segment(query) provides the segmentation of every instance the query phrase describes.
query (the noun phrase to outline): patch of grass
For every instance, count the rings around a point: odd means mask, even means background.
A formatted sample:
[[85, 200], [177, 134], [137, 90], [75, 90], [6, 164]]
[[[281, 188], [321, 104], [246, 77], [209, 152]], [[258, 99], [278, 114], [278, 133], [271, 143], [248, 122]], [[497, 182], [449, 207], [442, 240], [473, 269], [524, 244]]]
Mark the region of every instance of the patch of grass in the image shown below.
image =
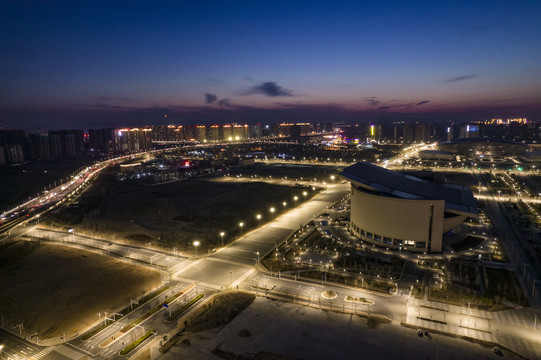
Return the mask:
[[372, 303], [372, 301], [370, 301], [363, 297], [359, 298], [350, 296], [351, 295], [347, 295], [345, 299], [347, 301], [362, 303]]
[[205, 311], [197, 316], [188, 323], [185, 330], [195, 332], [214, 328], [229, 323], [237, 315], [251, 304], [255, 298], [255, 295], [246, 293], [230, 293], [217, 296]]
[[485, 291], [485, 295], [494, 299], [496, 303], [502, 303], [504, 298], [513, 303], [523, 306], [529, 306], [528, 301], [516, 277], [515, 272], [502, 269], [485, 268], [488, 285]]
[[194, 298], [189, 302], [184, 305], [180, 308], [172, 313], [170, 317], [169, 315], [166, 319], [169, 321], [173, 320], [174, 319], [184, 312], [194, 304], [198, 301], [204, 297], [204, 294], [200, 294]]
[[482, 237], [469, 235], [463, 240], [455, 244], [451, 245], [454, 250], [458, 252], [466, 250], [470, 248], [476, 247], [484, 241], [484, 238]]
[[136, 340], [120, 351], [121, 356], [122, 355], [126, 355], [129, 353], [143, 342], [153, 334], [155, 330], [153, 329], [152, 329]]

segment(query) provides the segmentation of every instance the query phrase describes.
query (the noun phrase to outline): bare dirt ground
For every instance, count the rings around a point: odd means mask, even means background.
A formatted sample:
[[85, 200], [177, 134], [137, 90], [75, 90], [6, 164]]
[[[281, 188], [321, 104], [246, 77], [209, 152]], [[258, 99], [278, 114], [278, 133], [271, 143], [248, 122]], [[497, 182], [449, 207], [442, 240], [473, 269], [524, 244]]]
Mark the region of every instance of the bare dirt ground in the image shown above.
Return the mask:
[[58, 337], [65, 333], [68, 339], [98, 320], [98, 312], [110, 312], [129, 303], [130, 298], [136, 298], [160, 285], [160, 276], [158, 272], [86, 251], [54, 245], [43, 245], [19, 240], [0, 249], [0, 282], [1, 286], [0, 307], [7, 329], [21, 323], [25, 326], [23, 334], [29, 335], [39, 332], [40, 339]]
[[[77, 207], [66, 206], [58, 213], [44, 220], [47, 224], [59, 227], [73, 227], [80, 233], [101, 235], [140, 244], [146, 244], [184, 251], [193, 251], [192, 243], [195, 234], [202, 244], [199, 250], [205, 252], [221, 243], [220, 233], [225, 232], [224, 242], [230, 242], [243, 231], [247, 232], [259, 224], [255, 214], [262, 213], [262, 223], [271, 219], [270, 208], [274, 207], [276, 216], [286, 209], [281, 205], [283, 201], [291, 202], [294, 196], [304, 199], [302, 192], [305, 188], [259, 182], [235, 183], [215, 182], [208, 178], [197, 178], [161, 184], [155, 186], [125, 181], [117, 181], [115, 168], [104, 171], [90, 188], [79, 197]], [[239, 228], [239, 222], [243, 222], [243, 228]], [[316, 193], [309, 190], [310, 196]]]
[[[256, 298], [252, 304], [225, 326], [184, 336], [185, 342], [180, 342], [160, 359], [219, 359], [212, 353], [217, 347], [225, 353], [244, 355], [251, 359], [304, 359], [308, 360], [349, 359], [491, 359], [500, 358], [489, 348], [463, 340], [436, 334], [420, 337], [416, 334], [416, 330], [393, 325], [381, 324], [371, 327], [364, 318], [315, 309], [263, 298]], [[505, 351], [504, 358], [513, 359], [518, 357]]]

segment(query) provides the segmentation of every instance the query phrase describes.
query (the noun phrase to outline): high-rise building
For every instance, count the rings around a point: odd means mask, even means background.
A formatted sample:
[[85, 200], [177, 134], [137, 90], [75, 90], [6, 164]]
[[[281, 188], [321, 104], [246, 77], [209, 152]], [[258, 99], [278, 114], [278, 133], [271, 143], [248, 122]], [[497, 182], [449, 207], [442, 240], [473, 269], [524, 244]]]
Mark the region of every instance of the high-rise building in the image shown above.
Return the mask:
[[7, 152], [6, 156], [7, 160], [7, 163], [12, 164], [20, 164], [24, 162], [24, 155], [23, 148], [20, 144], [17, 144], [13, 145], [7, 145]]
[[5, 165], [7, 162], [6, 154], [5, 150], [6, 150], [4, 146], [0, 146], [0, 165]]

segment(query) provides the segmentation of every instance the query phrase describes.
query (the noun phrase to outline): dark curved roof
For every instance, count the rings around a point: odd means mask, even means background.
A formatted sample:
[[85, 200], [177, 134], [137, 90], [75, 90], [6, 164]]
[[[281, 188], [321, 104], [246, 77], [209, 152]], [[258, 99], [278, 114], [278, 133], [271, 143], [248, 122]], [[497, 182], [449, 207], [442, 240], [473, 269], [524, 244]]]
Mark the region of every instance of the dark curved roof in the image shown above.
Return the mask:
[[436, 183], [428, 181], [412, 176], [392, 171], [372, 164], [367, 162], [359, 162], [344, 169], [339, 175], [350, 181], [355, 185], [380, 194], [386, 196], [415, 200], [444, 200], [446, 209], [477, 215], [477, 209], [476, 202], [470, 189], [467, 187], [457, 185]]

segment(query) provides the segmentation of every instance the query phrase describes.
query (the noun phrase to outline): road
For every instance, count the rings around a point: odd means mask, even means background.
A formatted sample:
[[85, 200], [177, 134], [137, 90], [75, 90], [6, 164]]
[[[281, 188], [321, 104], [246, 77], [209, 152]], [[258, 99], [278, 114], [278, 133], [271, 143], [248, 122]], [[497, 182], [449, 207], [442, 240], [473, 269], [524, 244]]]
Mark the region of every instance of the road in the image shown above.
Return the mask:
[[[162, 304], [166, 298], [185, 288], [189, 283], [174, 281], [170, 283], [171, 289], [170, 289], [126, 316], [119, 319], [114, 323], [88, 340], [84, 341], [79, 338], [72, 340], [69, 344], [80, 352], [90, 355], [93, 359], [110, 359], [117, 358], [121, 350], [130, 343], [134, 341], [148, 331], [153, 329], [157, 332], [148, 341], [156, 337], [161, 337], [176, 328], [178, 318], [168, 322], [166, 318], [169, 314], [168, 310], [163, 308], [128, 331], [123, 334], [120, 330], [134, 321], [151, 309]], [[201, 293], [208, 297], [212, 295], [216, 290], [197, 284], [197, 286], [192, 288], [188, 291], [169, 304], [169, 308], [173, 312]], [[187, 316], [190, 312], [189, 310], [181, 316]], [[106, 320], [102, 315], [102, 321]]]
[[[315, 306], [355, 312], [375, 312], [391, 318], [394, 325], [404, 321], [415, 326], [500, 342], [518, 352], [533, 358], [541, 358], [541, 351], [537, 339], [539, 335], [535, 322], [530, 322], [531, 314], [525, 310], [510, 310], [491, 317], [481, 312], [460, 306], [447, 306], [443, 311], [440, 304], [421, 299], [413, 299], [407, 296], [407, 285], [399, 286], [399, 292], [405, 295], [377, 294], [350, 287], [313, 280], [303, 281], [255, 270], [256, 261], [272, 250], [291, 233], [320, 214], [328, 210], [329, 206], [342, 199], [349, 193], [349, 183], [336, 183], [310, 200], [276, 218], [271, 222], [246, 234], [232, 244], [210, 255], [198, 258], [167, 260], [169, 254], [149, 249], [127, 246], [105, 240], [89, 238], [77, 235], [33, 229], [33, 236], [46, 237], [69, 244], [91, 247], [169, 270], [171, 282], [175, 287], [194, 282], [198, 284], [198, 290], [209, 294], [225, 288], [235, 288], [251, 290], [257, 293]], [[115, 358], [122, 347], [122, 339], [115, 339], [106, 347], [100, 347], [124, 325], [146, 310], [146, 306], [85, 342], [76, 339], [67, 344], [62, 344], [42, 350], [30, 347], [34, 352], [49, 351], [43, 358], [68, 354], [84, 354], [97, 359]], [[164, 322], [165, 310], [161, 310], [141, 324], [145, 329], [155, 328], [160, 336], [175, 328], [175, 324]], [[417, 276], [417, 268], [414, 262], [407, 262], [402, 274]], [[374, 305], [356, 304], [345, 300], [346, 295], [359, 298], [364, 297]], [[130, 341], [141, 335], [143, 330], [136, 327], [122, 337]], [[333, 290], [338, 296], [334, 299], [323, 299], [320, 294], [326, 290]], [[465, 331], [463, 323], [465, 315], [468, 321]], [[20, 346], [31, 346], [23, 341]], [[156, 304], [163, 300], [155, 299]], [[186, 297], [194, 296], [193, 292]]]
[[348, 194], [350, 185], [346, 183], [336, 183], [310, 200], [283, 214], [272, 221], [243, 236], [232, 244], [219, 250], [214, 254], [197, 260], [197, 266], [191, 266], [184, 268], [172, 275], [174, 279], [190, 279], [212, 284], [225, 288], [238, 284], [241, 278], [253, 270], [258, 258], [258, 252], [260, 258], [275, 248], [293, 232], [306, 223], [314, 219], [316, 215], [321, 213]]

